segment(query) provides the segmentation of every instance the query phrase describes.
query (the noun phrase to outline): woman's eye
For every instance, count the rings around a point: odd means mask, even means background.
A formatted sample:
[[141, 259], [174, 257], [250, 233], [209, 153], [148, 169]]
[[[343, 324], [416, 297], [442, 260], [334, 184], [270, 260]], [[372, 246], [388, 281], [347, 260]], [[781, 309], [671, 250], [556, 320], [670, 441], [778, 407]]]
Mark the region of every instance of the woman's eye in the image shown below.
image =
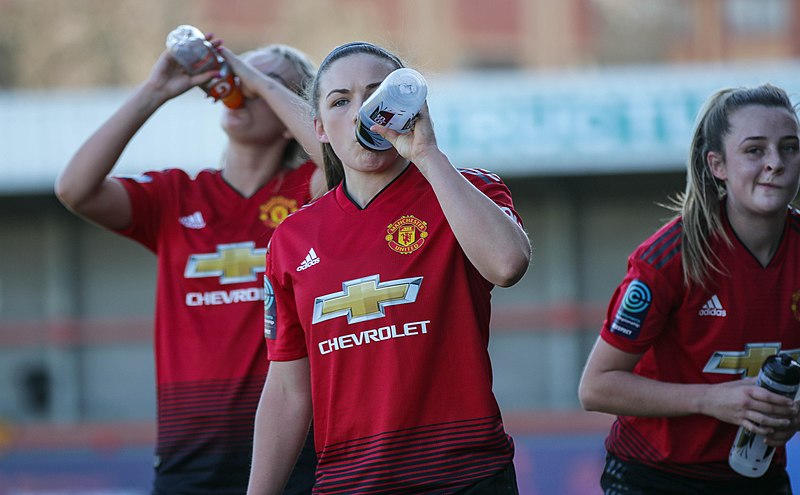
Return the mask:
[[339, 107], [344, 105], [350, 100], [348, 100], [344, 98], [340, 98], [335, 100], [334, 100], [331, 105], [333, 107]]

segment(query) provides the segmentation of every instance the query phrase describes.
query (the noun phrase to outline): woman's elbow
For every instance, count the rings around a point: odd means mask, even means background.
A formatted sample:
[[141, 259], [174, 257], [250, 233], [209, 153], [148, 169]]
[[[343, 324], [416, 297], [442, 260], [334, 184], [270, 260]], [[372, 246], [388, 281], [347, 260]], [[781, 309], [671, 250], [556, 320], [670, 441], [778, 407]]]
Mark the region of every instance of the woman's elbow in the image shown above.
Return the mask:
[[604, 404], [603, 400], [604, 394], [595, 387], [592, 382], [584, 377], [580, 382], [578, 389], [578, 398], [583, 411], [604, 412]]
[[66, 207], [73, 210], [79, 204], [78, 192], [73, 183], [62, 173], [57, 178], [54, 185], [54, 193], [57, 199]]
[[526, 272], [530, 264], [530, 248], [526, 251], [522, 251], [516, 255], [506, 260], [499, 267], [492, 282], [499, 287], [510, 287], [519, 282]]
[[585, 384], [582, 380], [578, 389], [578, 398], [581, 406], [583, 410], [588, 411], [597, 411], [597, 407], [595, 395], [592, 391], [590, 387]]

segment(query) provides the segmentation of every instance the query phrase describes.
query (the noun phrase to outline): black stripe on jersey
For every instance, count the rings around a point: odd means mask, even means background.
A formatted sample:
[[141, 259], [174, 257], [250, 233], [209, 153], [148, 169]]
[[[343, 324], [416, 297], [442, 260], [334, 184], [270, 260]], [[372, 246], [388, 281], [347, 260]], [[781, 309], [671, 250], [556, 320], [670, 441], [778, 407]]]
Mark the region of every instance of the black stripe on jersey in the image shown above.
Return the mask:
[[677, 222], [664, 232], [657, 238], [651, 244], [639, 258], [643, 260], [657, 268], [660, 268], [679, 252], [681, 248], [682, 232], [682, 222]]
[[[425, 437], [418, 440], [416, 445], [399, 445], [395, 442], [385, 449], [378, 450], [374, 447], [367, 447], [371, 452], [365, 456], [361, 464], [369, 467], [371, 478], [364, 486], [368, 491], [395, 491], [412, 483], [420, 487], [426, 485], [430, 488], [434, 487], [444, 489], [443, 482], [448, 482], [457, 473], [460, 479], [457, 485], [462, 487], [489, 476], [500, 470], [507, 463], [509, 459], [493, 458], [486, 453], [498, 450], [502, 451], [508, 444], [507, 439], [503, 438], [486, 445], [482, 442], [483, 435], [465, 435], [455, 430], [447, 433], [449, 444], [441, 447], [431, 446], [429, 438]], [[467, 454], [459, 457], [459, 469], [453, 472], [453, 446], [465, 447]], [[352, 463], [348, 460], [347, 464], [337, 470], [325, 470], [326, 475], [337, 474], [344, 477], [352, 474]], [[345, 492], [353, 493], [355, 486], [349, 484]]]
[[787, 221], [790, 227], [796, 232], [800, 233], [800, 210], [791, 207], [788, 217]]
[[[648, 440], [637, 431], [631, 427], [626, 417], [619, 417], [612, 426], [611, 431], [605, 442], [606, 449], [610, 452], [627, 461], [639, 463], [672, 473], [694, 478], [714, 480], [728, 480], [738, 477], [729, 467], [727, 462], [680, 464], [667, 461], [658, 451], [653, 448]], [[777, 451], [773, 461], [777, 464], [781, 463], [781, 451]]]
[[163, 385], [159, 388], [158, 423], [158, 454], [163, 457], [169, 457], [174, 455], [225, 454], [237, 452], [243, 453], [250, 452], [253, 432], [253, 419], [263, 385], [263, 376], [230, 380], [219, 380]]
[[638, 433], [629, 423], [628, 419], [624, 417], [619, 417], [612, 425], [611, 433], [606, 440], [606, 449], [621, 456], [619, 457], [638, 459], [655, 463], [661, 462], [663, 457], [650, 443], [647, 439]]
[[483, 169], [471, 168], [459, 168], [458, 171], [463, 175], [470, 175], [478, 177], [486, 183], [498, 183], [502, 182], [499, 176], [489, 171]]
[[424, 492], [453, 493], [498, 472], [507, 466], [513, 455], [513, 443], [505, 433], [499, 417], [493, 417], [439, 424], [384, 433], [329, 446], [320, 453], [315, 490], [326, 493], [359, 494]]
[[663, 256], [659, 262], [654, 265], [655, 269], [659, 269], [678, 253], [681, 251], [681, 243], [679, 242], [674, 244], [674, 247], [670, 250]]
[[161, 385], [158, 391], [158, 441], [156, 451], [158, 458], [153, 494], [187, 493], [242, 493], [246, 490], [251, 461], [254, 417], [264, 379], [262, 375], [226, 380], [195, 381]]

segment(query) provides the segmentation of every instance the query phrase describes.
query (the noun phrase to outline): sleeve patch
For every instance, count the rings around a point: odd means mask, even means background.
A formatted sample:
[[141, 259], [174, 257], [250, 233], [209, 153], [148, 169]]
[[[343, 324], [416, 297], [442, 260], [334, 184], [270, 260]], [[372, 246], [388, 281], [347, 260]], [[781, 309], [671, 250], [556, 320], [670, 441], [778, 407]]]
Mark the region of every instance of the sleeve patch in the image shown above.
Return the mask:
[[647, 284], [636, 279], [629, 284], [620, 304], [616, 314], [609, 328], [611, 333], [618, 334], [632, 340], [638, 338], [640, 332], [652, 301], [652, 293]]
[[266, 339], [275, 340], [277, 336], [277, 311], [274, 290], [271, 284], [266, 276], [264, 276], [264, 333]]

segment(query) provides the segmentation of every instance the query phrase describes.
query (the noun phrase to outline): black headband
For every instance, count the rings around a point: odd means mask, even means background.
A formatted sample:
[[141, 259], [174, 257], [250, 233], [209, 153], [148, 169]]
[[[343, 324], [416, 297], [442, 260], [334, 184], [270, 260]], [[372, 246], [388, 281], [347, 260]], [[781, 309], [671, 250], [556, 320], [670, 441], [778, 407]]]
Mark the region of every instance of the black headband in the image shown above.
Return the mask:
[[328, 64], [352, 51], [358, 51], [362, 48], [364, 52], [379, 56], [391, 61], [399, 68], [405, 66], [400, 58], [379, 46], [369, 42], [360, 41], [356, 41], [343, 44], [336, 47], [328, 54], [320, 65], [320, 69], [324, 67]]
[[331, 59], [336, 58], [339, 54], [352, 48], [361, 47], [366, 47], [374, 49], [378, 49], [380, 48], [371, 43], [362, 41], [355, 41], [343, 44], [336, 47], [327, 55], [320, 65], [323, 66], [327, 64]]

